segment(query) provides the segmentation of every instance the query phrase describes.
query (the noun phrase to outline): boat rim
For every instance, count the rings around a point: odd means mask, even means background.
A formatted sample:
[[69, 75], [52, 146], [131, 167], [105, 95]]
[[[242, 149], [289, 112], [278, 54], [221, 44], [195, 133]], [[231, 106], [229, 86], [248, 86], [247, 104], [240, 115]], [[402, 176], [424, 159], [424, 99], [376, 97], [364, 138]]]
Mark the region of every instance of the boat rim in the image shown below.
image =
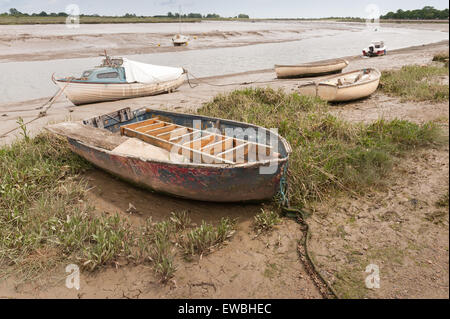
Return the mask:
[[[299, 85], [299, 88], [312, 85], [327, 86], [339, 88], [355, 87], [377, 81], [379, 81], [379, 77], [372, 79], [366, 80], [366, 81], [349, 84], [341, 85], [342, 86], [326, 83], [323, 82], [323, 81], [349, 74], [359, 72], [364, 69], [358, 69], [360, 70], [349, 71], [351, 72], [342, 73], [337, 76], [336, 75], [324, 78], [323, 78], [319, 81], [310, 81], [306, 83]], [[378, 69], [374, 68], [366, 68], [366, 70], [372, 70], [376, 71], [380, 76], [382, 74], [381, 73]]]
[[349, 61], [345, 59], [340, 58], [338, 59], [334, 59], [319, 61], [306, 63], [293, 65], [283, 65], [275, 64], [274, 68], [293, 67], [313, 67], [328, 66], [335, 65], [341, 63], [345, 63], [347, 67], [349, 65]]
[[[95, 149], [99, 151], [108, 153], [112, 155], [117, 155], [146, 162], [176, 165], [182, 167], [191, 168], [196, 167], [213, 168], [240, 168], [244, 167], [249, 168], [255, 166], [263, 166], [272, 162], [282, 163], [288, 161], [289, 157], [292, 152], [292, 149], [290, 145], [284, 137], [277, 133], [275, 134], [282, 142], [287, 154], [282, 158], [272, 159], [247, 163], [235, 164], [219, 164], [197, 163], [180, 163], [162, 160], [152, 159], [148, 159], [131, 155], [123, 154], [92, 145], [79, 140], [76, 138], [67, 136], [57, 132], [52, 131], [47, 125], [46, 129], [56, 134], [65, 136], [66, 138], [74, 140], [87, 147]], [[237, 121], [213, 117], [203, 116], [204, 115], [187, 114], [189, 115], [199, 117], [203, 117], [212, 120], [224, 120], [232, 123], [241, 124], [250, 127], [261, 128], [267, 131], [271, 131], [269, 129], [253, 124]], [[161, 110], [154, 110], [180, 115], [187, 115], [184, 113]], [[153, 110], [145, 107], [144, 108], [138, 109], [132, 112], [138, 113], [140, 111]], [[75, 121], [79, 123], [81, 121]], [[83, 125], [87, 125], [81, 122]]]

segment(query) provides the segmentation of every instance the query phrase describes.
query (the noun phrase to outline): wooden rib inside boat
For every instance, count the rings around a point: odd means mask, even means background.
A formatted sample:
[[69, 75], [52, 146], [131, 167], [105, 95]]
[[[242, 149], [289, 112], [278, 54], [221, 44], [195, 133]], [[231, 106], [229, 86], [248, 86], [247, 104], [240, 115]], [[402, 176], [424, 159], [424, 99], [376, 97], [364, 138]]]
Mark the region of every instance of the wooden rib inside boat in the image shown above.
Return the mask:
[[205, 163], [217, 163], [228, 164], [247, 163], [251, 158], [250, 153], [254, 156], [253, 160], [276, 158], [280, 155], [273, 151], [271, 146], [265, 145], [250, 141], [227, 136], [212, 130], [205, 130], [188, 127], [161, 120], [158, 116], [150, 119], [120, 127], [121, 134], [129, 137], [133, 137], [171, 152], [186, 156], [191, 161]]
[[323, 98], [321, 99], [332, 102], [340, 102], [360, 99], [368, 96], [375, 92], [379, 84], [381, 75], [380, 71], [374, 68], [368, 68], [366, 69], [357, 70], [323, 78], [317, 81], [313, 81], [302, 84], [299, 87], [299, 94], [304, 95]]

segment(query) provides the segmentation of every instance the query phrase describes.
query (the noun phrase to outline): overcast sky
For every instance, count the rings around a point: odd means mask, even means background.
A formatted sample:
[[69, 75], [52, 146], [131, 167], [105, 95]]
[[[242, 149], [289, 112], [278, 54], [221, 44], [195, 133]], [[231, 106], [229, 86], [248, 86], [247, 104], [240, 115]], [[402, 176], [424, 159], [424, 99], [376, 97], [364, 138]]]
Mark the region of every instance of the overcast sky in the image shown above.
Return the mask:
[[81, 13], [87, 14], [114, 15], [122, 15], [126, 13], [134, 13], [138, 15], [151, 15], [165, 14], [170, 11], [177, 12], [180, 5], [183, 13], [195, 12], [204, 14], [209, 13], [216, 13], [226, 17], [235, 16], [240, 13], [245, 13], [254, 18], [309, 18], [337, 16], [367, 17], [366, 7], [370, 4], [376, 4], [380, 9], [382, 15], [390, 11], [395, 11], [400, 8], [405, 10], [416, 9], [429, 5], [439, 9], [448, 8], [448, 0], [430, 0], [426, 1], [414, 0], [367, 0], [258, 0], [124, 0], [0, 0], [0, 12], [5, 12], [13, 7], [22, 12], [30, 13], [43, 11], [50, 12], [63, 12], [68, 4], [77, 4], [80, 8]]

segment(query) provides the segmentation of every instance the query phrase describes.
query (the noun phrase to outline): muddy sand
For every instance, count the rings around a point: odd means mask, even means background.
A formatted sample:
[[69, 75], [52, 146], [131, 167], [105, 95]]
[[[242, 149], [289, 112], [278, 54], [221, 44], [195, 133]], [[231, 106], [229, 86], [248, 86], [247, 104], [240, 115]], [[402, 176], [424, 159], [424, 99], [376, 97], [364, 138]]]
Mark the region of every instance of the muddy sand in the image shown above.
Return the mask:
[[[440, 208], [434, 203], [448, 191], [449, 151], [448, 146], [442, 148], [430, 149], [416, 153], [396, 164], [387, 186], [383, 190], [370, 191], [363, 197], [345, 194], [319, 206], [310, 219], [312, 234], [310, 248], [323, 276], [332, 283], [343, 281], [347, 284], [338, 291], [344, 297], [393, 298], [448, 298], [449, 240], [448, 208]], [[273, 232], [254, 238], [252, 227], [253, 216], [269, 204], [242, 205], [238, 204], [223, 205], [182, 200], [137, 189], [99, 170], [92, 170], [86, 175], [92, 188], [89, 197], [99, 211], [125, 215], [133, 222], [140, 223], [150, 216], [156, 221], [164, 219], [173, 211], [189, 210], [194, 222], [216, 222], [223, 216], [238, 218], [237, 232], [226, 246], [210, 255], [190, 262], [177, 261], [178, 269], [173, 280], [167, 285], [160, 284], [149, 267], [120, 264], [93, 274], [82, 273], [80, 291], [66, 289], [64, 283], [66, 274], [63, 265], [37, 282], [22, 283], [12, 278], [0, 283], [0, 298], [230, 298], [322, 298], [298, 257], [297, 242], [304, 236], [299, 225], [286, 218]], [[62, 98], [49, 111], [47, 117], [36, 120], [28, 127], [35, 133], [47, 123], [69, 119], [78, 120], [128, 106], [134, 109], [145, 106], [182, 112], [194, 110], [217, 94], [248, 86], [282, 88], [289, 92], [295, 90], [301, 80], [275, 80], [273, 69], [249, 73], [203, 79], [191, 88], [187, 83], [174, 93], [130, 100], [75, 107]], [[377, 92], [368, 99], [331, 107], [332, 112], [350, 121], [371, 121], [383, 117], [388, 119], [401, 118], [420, 123], [431, 120], [439, 122], [448, 133], [449, 103], [422, 103], [404, 102]], [[364, 67], [376, 67], [382, 70], [396, 68], [409, 64], [428, 64], [434, 53], [449, 49], [447, 42], [391, 52], [386, 56], [372, 59], [351, 58], [348, 70]], [[26, 122], [35, 117], [38, 112], [35, 108], [42, 104], [43, 99], [8, 106], [0, 111], [2, 132], [14, 127], [20, 114]], [[376, 264], [380, 267], [381, 289], [369, 290], [364, 287], [365, 269], [368, 264]], [[138, 214], [125, 213], [130, 202], [137, 208]], [[13, 134], [0, 142], [7, 143], [14, 138]], [[226, 87], [216, 85], [235, 83]], [[239, 85], [255, 81], [259, 83]]]

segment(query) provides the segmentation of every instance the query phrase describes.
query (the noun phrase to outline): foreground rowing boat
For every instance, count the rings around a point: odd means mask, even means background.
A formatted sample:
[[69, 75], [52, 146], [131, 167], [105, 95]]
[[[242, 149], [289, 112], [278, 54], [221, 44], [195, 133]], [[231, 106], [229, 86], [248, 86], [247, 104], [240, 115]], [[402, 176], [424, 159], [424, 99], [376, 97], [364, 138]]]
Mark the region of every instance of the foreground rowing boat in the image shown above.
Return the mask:
[[289, 78], [306, 77], [337, 73], [341, 72], [348, 64], [348, 61], [341, 59], [334, 59], [330, 60], [326, 60], [296, 65], [275, 65], [275, 70], [278, 78]]
[[281, 178], [286, 169], [291, 150], [289, 144], [280, 136], [264, 128], [249, 124], [215, 118], [148, 109], [142, 109], [132, 112], [127, 108], [113, 113], [93, 118], [80, 123], [68, 122], [51, 125], [46, 128], [52, 132], [67, 137], [72, 150], [97, 166], [135, 184], [157, 191], [185, 198], [205, 201], [226, 202], [255, 201], [269, 199], [278, 192]]
[[339, 102], [360, 99], [371, 95], [377, 88], [379, 84], [381, 74], [377, 69], [369, 68], [340, 74], [316, 81], [306, 83], [299, 86], [299, 92], [301, 95], [316, 96], [331, 102]]

